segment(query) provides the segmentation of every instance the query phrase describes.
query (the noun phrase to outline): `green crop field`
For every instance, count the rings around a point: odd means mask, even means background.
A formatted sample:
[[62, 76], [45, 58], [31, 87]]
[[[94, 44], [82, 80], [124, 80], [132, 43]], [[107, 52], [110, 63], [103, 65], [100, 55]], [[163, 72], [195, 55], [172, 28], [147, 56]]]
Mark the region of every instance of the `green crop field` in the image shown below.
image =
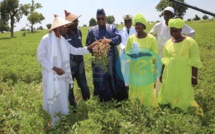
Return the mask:
[[[173, 110], [167, 107], [162, 109], [161, 108], [155, 109], [143, 107], [138, 103], [132, 104], [128, 101], [119, 103], [116, 102], [100, 103], [97, 98], [92, 96], [93, 91], [91, 65], [91, 54], [85, 55], [85, 65], [88, 83], [91, 91], [91, 98], [87, 101], [82, 101], [80, 90], [75, 82], [75, 94], [78, 105], [76, 112], [70, 107], [70, 115], [62, 117], [61, 121], [54, 127], [50, 127], [48, 124], [50, 117], [42, 108], [42, 97], [41, 68], [37, 61], [36, 56], [37, 47], [43, 35], [44, 35], [49, 31], [37, 31], [33, 33], [23, 32], [15, 32], [15, 38], [9, 38], [11, 33], [0, 34], [0, 133], [21, 133], [29, 134], [42, 133], [63, 133], [92, 134], [119, 134], [133, 134], [148, 133], [152, 134], [157, 133], [175, 134], [184, 133], [188, 134], [215, 133], [215, 49], [215, 20], [209, 20], [207, 21], [203, 21], [187, 22], [191, 27], [196, 30], [196, 34], [195, 39], [199, 45], [203, 67], [199, 71], [199, 83], [195, 88], [195, 98], [204, 111], [204, 117], [200, 117], [194, 114], [194, 109], [190, 108], [187, 114], [178, 109]], [[83, 44], [85, 44], [88, 27], [81, 28], [83, 35]], [[152, 28], [153, 24], [148, 24], [146, 31], [148, 32]]]

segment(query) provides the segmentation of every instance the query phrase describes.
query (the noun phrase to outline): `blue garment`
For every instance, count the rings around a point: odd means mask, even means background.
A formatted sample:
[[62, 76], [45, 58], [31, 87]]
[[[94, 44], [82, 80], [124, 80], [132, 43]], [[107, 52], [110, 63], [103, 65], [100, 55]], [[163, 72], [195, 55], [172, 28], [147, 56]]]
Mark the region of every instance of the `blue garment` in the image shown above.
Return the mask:
[[[69, 30], [68, 33], [65, 35], [63, 35], [66, 40], [73, 46], [77, 48], [82, 47], [83, 47], [82, 44], [82, 34], [80, 30], [81, 29], [77, 29], [77, 31], [75, 35], [73, 35]], [[70, 54], [70, 60], [71, 58], [70, 63], [71, 69], [73, 72], [74, 74], [74, 71], [78, 71], [80, 65], [83, 61], [83, 55], [74, 55]]]
[[103, 39], [103, 37], [106, 37], [107, 39], [111, 39], [110, 48], [108, 55], [109, 62], [108, 67], [108, 72], [105, 73], [101, 68], [96, 66], [93, 64], [92, 64], [94, 91], [94, 95], [98, 95], [101, 101], [109, 101], [113, 99], [111, 98], [114, 98], [120, 101], [121, 100], [119, 96], [120, 92], [120, 90], [127, 90], [124, 83], [119, 77], [116, 70], [116, 63], [119, 57], [117, 46], [118, 45], [121, 43], [121, 36], [117, 34], [118, 32], [115, 26], [115, 25], [106, 24], [106, 27], [100, 27], [97, 25], [89, 29], [87, 37], [86, 44], [88, 45], [92, 44], [95, 40], [95, 39], [100, 40], [98, 39]]
[[[85, 100], [89, 99], [90, 95], [89, 89], [86, 78], [84, 64], [83, 56], [81, 55], [74, 55], [70, 54], [70, 64], [73, 80], [73, 82], [75, 78], [77, 82], [79, 87], [80, 87], [83, 99]], [[76, 34], [72, 34], [70, 31], [65, 35], [64, 36], [71, 45], [77, 48], [82, 47], [82, 34], [80, 30], [81, 29], [77, 29], [77, 30]], [[76, 103], [73, 91], [73, 88], [70, 88], [69, 91], [69, 99], [70, 105], [75, 106], [76, 106]]]
[[106, 16], [104, 9], [97, 9], [97, 14], [95, 15], [99, 16], [97, 15], [102, 15]]

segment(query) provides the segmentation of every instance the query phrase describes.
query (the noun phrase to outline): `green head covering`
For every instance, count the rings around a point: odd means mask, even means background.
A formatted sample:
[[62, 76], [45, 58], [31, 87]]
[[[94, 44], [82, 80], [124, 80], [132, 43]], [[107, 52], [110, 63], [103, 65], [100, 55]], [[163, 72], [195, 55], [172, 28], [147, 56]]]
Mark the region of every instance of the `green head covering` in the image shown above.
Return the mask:
[[178, 29], [182, 29], [183, 28], [185, 23], [184, 22], [182, 19], [178, 18], [174, 19], [170, 19], [168, 23], [168, 27], [170, 28], [173, 27]]
[[143, 26], [144, 24], [146, 28], [146, 20], [141, 14], [137, 14], [134, 18], [134, 24], [136, 24], [138, 22], [143, 24]]

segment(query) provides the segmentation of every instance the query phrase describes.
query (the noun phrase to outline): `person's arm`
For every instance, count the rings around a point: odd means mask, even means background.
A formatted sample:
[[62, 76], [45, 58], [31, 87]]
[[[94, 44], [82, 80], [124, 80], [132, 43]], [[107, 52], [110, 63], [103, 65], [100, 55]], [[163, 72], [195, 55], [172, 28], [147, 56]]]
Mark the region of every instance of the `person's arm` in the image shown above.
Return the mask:
[[122, 51], [123, 50], [125, 49], [125, 45], [126, 45], [124, 42], [125, 38], [123, 38], [122, 33], [123, 33], [123, 29], [121, 30], [120, 30], [118, 34], [120, 35], [121, 39], [121, 44], [120, 42], [119, 47]]
[[[161, 61], [162, 61], [162, 68], [160, 77], [160, 81], [162, 84], [163, 80], [163, 76], [165, 65], [168, 64], [168, 57], [169, 57], [168, 53], [166, 49], [168, 41], [167, 42], [164, 46], [163, 53], [163, 57]], [[171, 40], [171, 39], [170, 38], [170, 40]]]
[[89, 52], [87, 46], [86, 47], [82, 47], [76, 48], [71, 45], [69, 47], [69, 53], [75, 55], [82, 55], [90, 53]]
[[[92, 32], [92, 31], [91, 27], [88, 31], [88, 34], [86, 40], [86, 46], [88, 46], [92, 44], [94, 41], [95, 43], [95, 38]], [[90, 54], [91, 53], [94, 51], [90, 50]]]
[[191, 81], [193, 86], [196, 86], [198, 83], [198, 78], [197, 80], [198, 76], [197, 78], [198, 74], [198, 68], [201, 68], [202, 66], [202, 65], [199, 52], [198, 44], [193, 40], [193, 42], [189, 45], [191, 45], [190, 48], [189, 53], [188, 66], [189, 64], [192, 68], [192, 72]]
[[150, 29], [149, 34], [154, 35], [152, 36], [157, 37], [158, 31], [158, 24], [159, 23], [155, 24], [151, 30]]
[[99, 44], [99, 43], [97, 40], [95, 41], [91, 44], [87, 46], [83, 47], [76, 48], [71, 45], [67, 42], [66, 42], [69, 47], [69, 52], [74, 55], [82, 55], [90, 53], [89, 52], [94, 46]]
[[121, 42], [121, 37], [118, 32], [118, 31], [114, 25], [112, 25], [113, 27], [112, 26], [113, 30], [112, 33], [113, 31], [113, 37], [109, 39], [107, 38], [102, 39], [101, 42], [105, 42], [111, 45], [119, 45]]
[[191, 67], [201, 68], [202, 67], [202, 63], [200, 57], [199, 49], [198, 45], [195, 41], [195, 40], [192, 39], [192, 42], [190, 43], [189, 56], [188, 61], [188, 65], [193, 66]]
[[125, 51], [127, 51], [133, 48], [132, 43], [133, 43], [131, 38], [133, 36], [128, 37], [125, 49]]
[[65, 73], [61, 68], [56, 67], [52, 64], [50, 60], [47, 59], [47, 54], [46, 56], [47, 52], [47, 49], [49, 49], [48, 47], [49, 43], [48, 45], [46, 38], [44, 36], [41, 40], [39, 45], [37, 49], [37, 59], [40, 64], [42, 67], [43, 68], [47, 71], [49, 72], [53, 70], [54, 71], [59, 75], [61, 75]]
[[118, 31], [116, 27], [114, 25], [113, 27], [114, 36], [111, 40], [111, 42], [115, 45], [119, 45], [120, 44], [122, 39], [121, 38], [121, 37], [118, 33]]
[[152, 37], [151, 41], [152, 40], [151, 44], [152, 43], [151, 51], [152, 51], [157, 54], [158, 54], [158, 48], [157, 39], [156, 41], [155, 37]]
[[54, 66], [52, 69], [53, 70], [59, 75], [63, 75], [65, 72], [60, 68]]
[[198, 83], [198, 78], [197, 80], [198, 76], [197, 78], [198, 72], [198, 68], [194, 67], [192, 67], [192, 79], [191, 77], [192, 81], [192, 86], [196, 86]]
[[47, 59], [47, 55], [48, 45], [49, 45], [47, 41], [46, 42], [46, 37], [48, 36], [44, 37], [41, 39], [41, 40], [39, 45], [37, 49], [37, 59], [40, 64], [42, 67], [43, 68], [47, 71], [50, 72], [48, 71], [52, 71], [53, 66], [54, 67], [52, 63]]
[[125, 45], [121, 43], [120, 42], [119, 46], [121, 50], [124, 50], [125, 49]]
[[196, 33], [194, 29], [193, 29], [189, 26], [185, 24], [183, 28], [182, 27], [182, 32], [180, 32], [184, 35], [188, 36], [192, 38], [194, 38], [195, 34]]
[[166, 65], [162, 65], [161, 73], [160, 78], [160, 82], [162, 83], [163, 82], [162, 80], [163, 76], [162, 78], [163, 74], [163, 73], [165, 66]]
[[80, 29], [79, 28], [79, 33], [82, 40], [82, 33]]

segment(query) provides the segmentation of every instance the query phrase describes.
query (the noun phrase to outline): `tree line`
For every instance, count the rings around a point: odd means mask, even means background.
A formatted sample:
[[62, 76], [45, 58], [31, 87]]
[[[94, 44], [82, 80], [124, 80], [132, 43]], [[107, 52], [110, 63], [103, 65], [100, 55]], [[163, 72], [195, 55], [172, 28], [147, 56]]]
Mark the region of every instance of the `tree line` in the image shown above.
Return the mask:
[[[11, 37], [14, 37], [14, 31], [15, 23], [19, 22], [23, 15], [28, 17], [27, 18], [27, 19], [29, 23], [25, 25], [28, 27], [29, 27], [31, 32], [32, 32], [36, 29], [34, 29], [34, 25], [38, 23], [42, 23], [40, 22], [46, 18], [40, 13], [36, 12], [36, 9], [38, 9], [42, 8], [42, 5], [39, 3], [35, 3], [34, 0], [30, 1], [32, 2], [28, 4], [24, 4], [24, 5], [19, 3], [19, 0], [3, 0], [0, 4], [0, 31], [9, 31], [9, 29], [11, 33]], [[160, 0], [160, 2], [156, 5], [155, 9], [162, 13], [158, 16], [162, 17], [163, 15], [163, 9], [168, 6], [170, 6], [174, 8], [177, 16], [183, 19], [184, 14], [185, 16], [186, 11], [188, 8], [184, 6], [182, 6], [168, 0]], [[113, 15], [109, 15], [111, 16], [107, 16], [107, 23], [112, 24], [115, 22], [115, 19]], [[89, 22], [89, 26], [94, 26], [98, 23], [97, 22], [95, 18], [91, 18]], [[188, 19], [188, 21], [193, 20], [200, 20], [200, 16], [199, 18], [196, 14], [195, 17], [192, 19]], [[207, 15], [205, 15], [201, 18], [204, 20], [209, 19]], [[48, 24], [46, 25], [48, 29], [51, 27], [51, 24]], [[185, 0], [177, 0], [180, 2], [185, 3]], [[38, 29], [42, 30], [43, 29], [41, 25]], [[10, 19], [10, 24], [8, 24], [9, 22]], [[83, 26], [87, 26], [86, 24]], [[25, 28], [21, 29], [24, 30]]]
[[[106, 20], [108, 24], [113, 24], [115, 21], [115, 17], [112, 15], [109, 16], [108, 15]], [[91, 18], [89, 22], [89, 26], [93, 26], [97, 25], [97, 22], [95, 18]]]
[[[40, 22], [46, 18], [40, 13], [36, 12], [36, 9], [42, 8], [42, 5], [39, 3], [35, 3], [34, 0], [30, 1], [32, 2], [28, 4], [19, 4], [19, 0], [3, 0], [0, 4], [1, 19], [0, 22], [0, 29], [6, 29], [10, 26], [7, 25], [10, 25], [11, 37], [14, 37], [14, 31], [15, 23], [19, 22], [23, 15], [28, 17], [27, 18], [27, 19], [29, 22], [29, 23], [25, 25], [27, 26], [31, 29], [32, 33], [34, 31], [34, 27], [33, 26], [38, 23], [42, 23]], [[8, 24], [8, 23], [10, 19], [10, 24]]]

